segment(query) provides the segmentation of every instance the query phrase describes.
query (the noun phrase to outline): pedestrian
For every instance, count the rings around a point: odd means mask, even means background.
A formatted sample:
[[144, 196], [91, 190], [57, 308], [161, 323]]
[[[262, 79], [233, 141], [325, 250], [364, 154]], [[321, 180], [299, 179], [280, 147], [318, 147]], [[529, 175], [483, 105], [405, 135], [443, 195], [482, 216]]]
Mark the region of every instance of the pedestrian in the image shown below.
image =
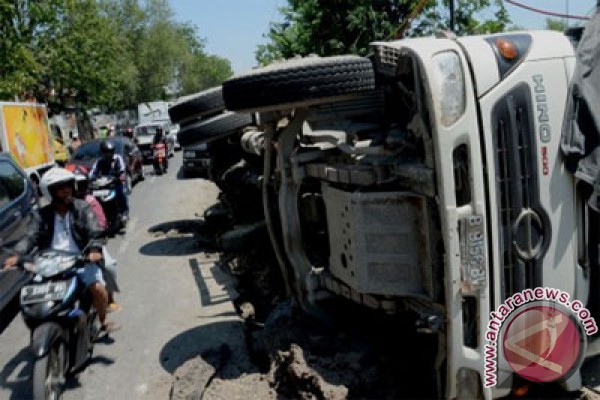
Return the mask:
[[[100, 226], [102, 230], [106, 230], [108, 225], [103, 208], [96, 198], [89, 193], [89, 185], [88, 172], [85, 167], [77, 166], [70, 166], [66, 168], [75, 175], [76, 190], [75, 188], [75, 197], [84, 200], [89, 204], [97, 218]], [[114, 292], [120, 292], [116, 281], [117, 273], [116, 269], [117, 265], [116, 260], [110, 255], [106, 246], [102, 246], [102, 251], [104, 262], [104, 267], [106, 272], [104, 276], [106, 283], [106, 288], [108, 292], [108, 312], [120, 311], [122, 306], [114, 300]]]
[[69, 132], [70, 142], [68, 148], [70, 155], [73, 155], [81, 145], [82, 143], [77, 132], [73, 132], [71, 131]]

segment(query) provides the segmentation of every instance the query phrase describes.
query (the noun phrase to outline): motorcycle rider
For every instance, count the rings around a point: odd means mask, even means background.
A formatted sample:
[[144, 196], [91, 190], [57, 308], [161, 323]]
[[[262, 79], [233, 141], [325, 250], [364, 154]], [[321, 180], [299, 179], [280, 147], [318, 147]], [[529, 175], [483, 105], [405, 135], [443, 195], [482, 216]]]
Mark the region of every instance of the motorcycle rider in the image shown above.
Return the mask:
[[89, 175], [90, 179], [93, 180], [102, 176], [118, 177], [121, 183], [116, 186], [116, 192], [117, 200], [123, 216], [123, 222], [127, 221], [129, 217], [129, 207], [126, 184], [127, 176], [125, 163], [122, 157], [115, 153], [115, 146], [111, 141], [105, 140], [100, 143], [100, 148], [102, 155], [94, 164]]
[[40, 191], [50, 203], [34, 213], [35, 217], [24, 238], [19, 241], [14, 248], [16, 254], [6, 259], [3, 268], [11, 268], [17, 265], [21, 257], [27, 254], [34, 248], [43, 249], [50, 248], [75, 253], [79, 253], [87, 249], [85, 256], [87, 261], [84, 266], [78, 269], [77, 274], [82, 283], [91, 295], [93, 304], [98, 313], [101, 329], [107, 332], [113, 332], [121, 327], [117, 324], [106, 320], [108, 301], [108, 294], [105, 287], [102, 270], [99, 264], [102, 260], [103, 233], [91, 208], [85, 201], [74, 197], [75, 181], [74, 174], [62, 168], [55, 167], [45, 173], [40, 182]]
[[[153, 148], [158, 144], [164, 144], [165, 152], [165, 172], [167, 171], [168, 167], [168, 147], [167, 140], [163, 132], [163, 131], [162, 127], [157, 127], [156, 132], [153, 139]], [[156, 164], [156, 160], [153, 162], [155, 163], [154, 167], [156, 168], [158, 167]]]

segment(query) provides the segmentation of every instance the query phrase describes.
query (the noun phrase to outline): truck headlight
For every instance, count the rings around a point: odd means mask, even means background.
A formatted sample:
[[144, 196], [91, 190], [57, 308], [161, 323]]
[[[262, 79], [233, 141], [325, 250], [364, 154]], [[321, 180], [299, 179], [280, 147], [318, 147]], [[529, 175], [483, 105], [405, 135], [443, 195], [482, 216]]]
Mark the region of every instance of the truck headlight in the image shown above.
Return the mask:
[[459, 55], [452, 51], [447, 51], [438, 54], [433, 57], [437, 82], [434, 86], [434, 98], [438, 103], [439, 108], [441, 112], [441, 121], [444, 126], [448, 127], [454, 124], [465, 112], [465, 88], [464, 73]]

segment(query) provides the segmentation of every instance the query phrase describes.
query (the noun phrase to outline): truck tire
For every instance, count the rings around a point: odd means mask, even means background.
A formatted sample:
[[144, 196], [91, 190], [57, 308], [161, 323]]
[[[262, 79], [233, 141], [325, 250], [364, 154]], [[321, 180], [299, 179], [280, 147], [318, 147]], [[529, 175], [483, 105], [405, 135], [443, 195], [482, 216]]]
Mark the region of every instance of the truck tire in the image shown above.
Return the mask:
[[169, 114], [172, 122], [177, 123], [183, 126], [192, 122], [196, 119], [221, 112], [225, 109], [222, 93], [222, 87], [218, 86], [192, 95], [186, 96], [180, 99], [169, 108]]
[[375, 89], [375, 76], [372, 64], [368, 58], [350, 55], [321, 58], [312, 57], [275, 64], [248, 72], [225, 81], [223, 85], [223, 96], [227, 110], [243, 112], [270, 111], [308, 106], [336, 101], [350, 98], [368, 91]]
[[178, 140], [181, 145], [185, 147], [190, 145], [209, 142], [226, 137], [249, 125], [253, 124], [253, 119], [251, 115], [247, 114], [238, 114], [231, 112], [226, 112], [206, 120], [202, 120], [194, 124], [184, 127], [178, 134]]

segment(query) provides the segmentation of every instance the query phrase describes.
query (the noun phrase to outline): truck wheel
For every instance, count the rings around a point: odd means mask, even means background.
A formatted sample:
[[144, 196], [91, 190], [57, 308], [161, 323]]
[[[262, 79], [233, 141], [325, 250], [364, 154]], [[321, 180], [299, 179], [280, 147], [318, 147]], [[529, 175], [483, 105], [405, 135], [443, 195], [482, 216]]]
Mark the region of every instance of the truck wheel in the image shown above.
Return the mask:
[[63, 364], [60, 356], [61, 352], [59, 343], [55, 343], [45, 356], [35, 361], [33, 372], [33, 400], [59, 399], [62, 391], [62, 383], [63, 377], [62, 366]]
[[288, 61], [284, 63], [275, 64], [248, 72], [225, 81], [223, 85], [223, 96], [227, 110], [245, 112], [270, 111], [308, 106], [346, 99], [371, 90], [375, 89], [375, 76], [371, 60], [358, 56], [348, 55], [322, 58], [314, 57]]
[[226, 108], [222, 96], [222, 87], [218, 86], [192, 95], [186, 96], [180, 99], [173, 105], [169, 109], [169, 114], [172, 122], [184, 125], [196, 119], [221, 112]]
[[178, 141], [183, 146], [187, 146], [198, 143], [209, 142], [226, 137], [247, 126], [253, 124], [253, 119], [251, 115], [247, 114], [238, 114], [231, 112], [226, 112], [222, 114], [206, 120], [202, 120], [194, 124], [183, 128], [178, 134]]

